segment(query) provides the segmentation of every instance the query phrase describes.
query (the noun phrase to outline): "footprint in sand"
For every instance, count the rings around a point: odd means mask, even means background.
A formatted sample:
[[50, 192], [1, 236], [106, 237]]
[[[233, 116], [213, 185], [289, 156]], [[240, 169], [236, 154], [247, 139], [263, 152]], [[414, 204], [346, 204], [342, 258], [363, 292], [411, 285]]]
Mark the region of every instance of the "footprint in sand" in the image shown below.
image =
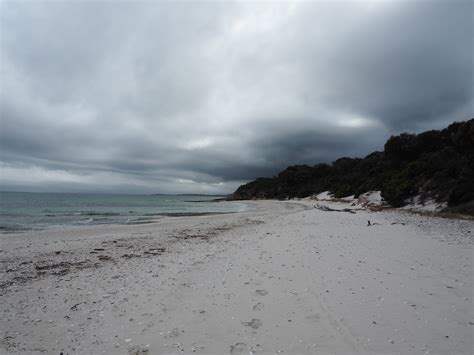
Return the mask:
[[268, 291], [264, 290], [256, 290], [255, 293], [260, 296], [264, 296], [268, 294]]
[[230, 353], [231, 355], [244, 354], [251, 354], [251, 349], [247, 344], [243, 343], [237, 343], [235, 344], [230, 346]]
[[243, 325], [248, 326], [254, 329], [257, 329], [262, 326], [262, 321], [259, 319], [253, 319], [249, 322], [242, 322]]
[[311, 321], [318, 322], [320, 319], [320, 315], [316, 313], [312, 313], [314, 314], [309, 314], [305, 316], [305, 318]]
[[149, 353], [149, 349], [144, 347], [134, 346], [128, 349], [128, 351], [129, 355], [148, 355]]
[[262, 303], [257, 303], [257, 304], [253, 306], [253, 310], [256, 311], [262, 310], [264, 308], [264, 304]]

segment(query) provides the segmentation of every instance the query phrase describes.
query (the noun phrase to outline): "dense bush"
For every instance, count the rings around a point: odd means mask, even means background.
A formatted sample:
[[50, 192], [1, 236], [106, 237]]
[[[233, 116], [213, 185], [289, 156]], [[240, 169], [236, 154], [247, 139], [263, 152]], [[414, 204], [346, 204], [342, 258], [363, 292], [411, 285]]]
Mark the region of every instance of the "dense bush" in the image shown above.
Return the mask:
[[457, 122], [440, 131], [432, 130], [417, 135], [405, 133], [388, 139], [382, 152], [374, 152], [362, 159], [340, 158], [330, 165], [320, 164], [314, 166], [302, 165], [291, 166], [272, 178], [261, 178], [239, 187], [232, 197], [236, 199], [269, 198], [281, 199], [295, 197], [304, 197], [328, 190], [337, 197], [360, 194], [372, 190], [381, 190], [386, 201], [393, 206], [402, 206], [410, 198], [418, 194], [423, 198], [433, 198], [439, 201], [446, 201], [451, 210], [474, 214], [474, 118], [466, 122]]

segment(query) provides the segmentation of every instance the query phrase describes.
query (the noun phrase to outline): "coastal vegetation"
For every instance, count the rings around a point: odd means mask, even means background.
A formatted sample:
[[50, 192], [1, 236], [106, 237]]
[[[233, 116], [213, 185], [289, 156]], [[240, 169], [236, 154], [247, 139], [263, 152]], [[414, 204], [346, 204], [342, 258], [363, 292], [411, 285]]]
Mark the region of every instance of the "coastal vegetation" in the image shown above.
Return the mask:
[[330, 191], [336, 198], [352, 195], [357, 196], [368, 191], [379, 190], [387, 203], [394, 207], [401, 207], [417, 195], [422, 200], [432, 199], [438, 202], [446, 202], [450, 212], [474, 214], [474, 118], [464, 122], [456, 122], [441, 130], [432, 130], [417, 134], [405, 133], [390, 137], [384, 145], [384, 150], [371, 153], [364, 158], [351, 158], [345, 157], [335, 160], [332, 164], [302, 165], [290, 166], [276, 176], [269, 178], [260, 178], [239, 187], [232, 195], [232, 199], [273, 199], [302, 198], [314, 195], [324, 191]]

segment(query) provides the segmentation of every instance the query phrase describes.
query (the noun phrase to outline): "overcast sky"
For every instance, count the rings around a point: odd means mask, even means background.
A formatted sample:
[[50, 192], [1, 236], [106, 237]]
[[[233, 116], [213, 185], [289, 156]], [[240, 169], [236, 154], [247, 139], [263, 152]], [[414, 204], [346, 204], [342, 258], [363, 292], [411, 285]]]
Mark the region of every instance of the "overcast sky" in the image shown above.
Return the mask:
[[0, 190], [37, 191], [172, 193], [230, 193], [240, 184], [260, 176], [271, 176], [290, 164], [329, 162], [341, 156], [362, 157], [374, 150], [381, 150], [388, 136], [406, 131], [414, 132], [443, 127], [454, 121], [466, 120], [473, 116], [473, 1], [387, 1], [330, 1], [263, 3], [238, 2], [78, 1], [0, 1], [0, 116]]

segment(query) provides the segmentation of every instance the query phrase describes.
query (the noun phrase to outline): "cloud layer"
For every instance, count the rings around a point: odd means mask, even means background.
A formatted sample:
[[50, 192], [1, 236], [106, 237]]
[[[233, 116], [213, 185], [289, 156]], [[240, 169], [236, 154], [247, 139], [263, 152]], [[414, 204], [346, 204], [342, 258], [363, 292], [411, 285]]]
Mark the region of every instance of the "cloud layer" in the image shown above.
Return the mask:
[[0, 189], [38, 191], [167, 192], [229, 193], [241, 183], [262, 175], [272, 175], [290, 164], [327, 162], [341, 156], [361, 156], [381, 147], [390, 134], [442, 127], [453, 121], [471, 118], [473, 111], [473, 6], [471, 1], [387, 1], [253, 3], [169, 2], [0, 2], [1, 102]]

